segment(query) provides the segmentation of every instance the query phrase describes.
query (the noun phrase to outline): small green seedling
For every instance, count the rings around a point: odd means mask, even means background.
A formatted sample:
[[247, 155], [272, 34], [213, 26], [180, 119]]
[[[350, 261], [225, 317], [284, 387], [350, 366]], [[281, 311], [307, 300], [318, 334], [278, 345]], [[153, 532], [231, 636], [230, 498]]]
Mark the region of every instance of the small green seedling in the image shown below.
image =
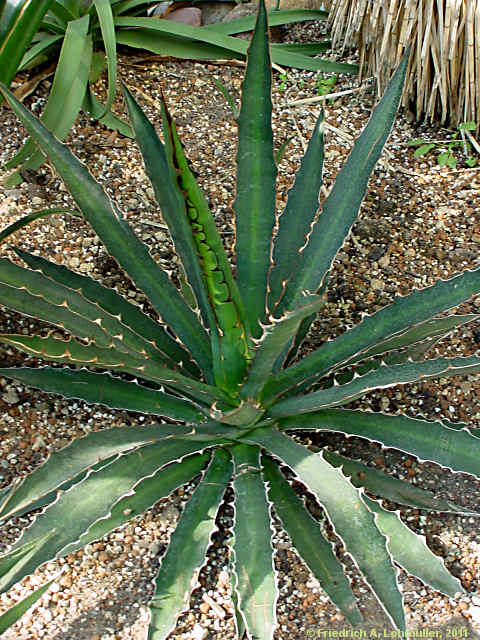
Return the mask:
[[471, 145], [465, 138], [464, 131], [472, 131], [477, 129], [476, 123], [471, 121], [460, 124], [450, 140], [435, 140], [428, 142], [424, 139], [420, 138], [410, 141], [407, 146], [417, 146], [413, 157], [420, 157], [426, 155], [433, 149], [440, 151], [437, 156], [437, 164], [442, 167], [447, 166], [451, 168], [456, 168], [457, 164], [457, 159], [453, 152], [456, 147], [463, 147], [465, 155], [465, 164], [469, 167], [475, 166], [478, 161], [478, 157], [471, 156]]
[[[319, 96], [331, 94], [338, 80], [338, 76], [335, 74], [327, 76], [324, 74], [318, 74], [317, 79], [317, 92]], [[333, 99], [329, 99], [329, 103], [333, 103]]]
[[288, 78], [288, 70], [285, 70], [285, 72], [280, 74], [281, 81], [280, 88], [281, 91], [285, 91], [287, 86]]

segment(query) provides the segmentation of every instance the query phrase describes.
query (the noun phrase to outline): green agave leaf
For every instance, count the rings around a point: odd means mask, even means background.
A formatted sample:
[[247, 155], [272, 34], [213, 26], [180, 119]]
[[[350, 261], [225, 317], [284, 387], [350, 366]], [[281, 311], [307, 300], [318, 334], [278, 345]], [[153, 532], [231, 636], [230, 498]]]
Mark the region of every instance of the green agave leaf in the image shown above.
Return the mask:
[[300, 249], [305, 243], [314, 221], [316, 212], [319, 207], [319, 195], [323, 180], [322, 170], [324, 157], [323, 136], [324, 122], [324, 115], [323, 110], [319, 117], [292, 187], [289, 192], [286, 206], [279, 219], [277, 235], [274, 240], [273, 255], [273, 265], [269, 277], [269, 310], [275, 314], [275, 307], [282, 295], [284, 286], [295, 269], [300, 257]]
[[84, 216], [102, 240], [110, 254], [115, 257], [131, 278], [148, 297], [165, 322], [170, 325], [189, 350], [207, 377], [211, 380], [211, 355], [207, 335], [194, 313], [187, 305], [164, 271], [155, 263], [144, 244], [140, 242], [119, 212], [113, 205], [101, 187], [92, 177], [85, 166], [36, 119], [23, 106], [7, 89], [0, 87], [12, 108], [19, 117], [30, 134], [44, 150], [69, 188], [71, 193]]
[[72, 486], [69, 490], [58, 496], [57, 500], [38, 516], [30, 527], [24, 531], [22, 538], [12, 547], [12, 551], [0, 559], [0, 577], [4, 571], [4, 563], [10, 563], [10, 554], [19, 547], [39, 539], [54, 529], [48, 544], [39, 549], [23, 566], [10, 571], [8, 576], [0, 579], [0, 590], [7, 590], [16, 582], [32, 572], [42, 564], [54, 558], [63, 556], [79, 548], [78, 539], [98, 520], [110, 514], [112, 507], [122, 498], [132, 491], [141, 480], [154, 474], [164, 466], [185, 456], [199, 451], [207, 447], [206, 443], [183, 440], [177, 438], [144, 446], [135, 451], [122, 454], [119, 458], [97, 471], [93, 471], [81, 482]]
[[[92, 52], [92, 42], [91, 37], [88, 33], [89, 19], [87, 15], [79, 19], [69, 22], [64, 37], [51, 90], [44, 110], [40, 120], [59, 140], [63, 140], [70, 130], [81, 108], [88, 82]], [[4, 167], [11, 168], [23, 163], [23, 168], [38, 169], [45, 160], [42, 150], [38, 149], [33, 139], [29, 139], [22, 148]], [[15, 184], [23, 180], [19, 169], [5, 180], [7, 185]]]
[[18, 0], [14, 2], [10, 1], [4, 4], [0, 9], [0, 81], [8, 86], [16, 74], [23, 55], [38, 29], [43, 17], [50, 7], [52, 0]]
[[142, 513], [155, 504], [161, 499], [167, 497], [170, 493], [191, 480], [202, 471], [209, 459], [209, 454], [194, 454], [177, 463], [167, 466], [150, 477], [146, 477], [135, 487], [133, 495], [128, 495], [117, 502], [112, 509], [108, 517], [97, 521], [80, 537], [78, 542], [79, 548], [101, 538], [111, 531], [126, 523], [132, 518]]
[[455, 597], [459, 593], [465, 593], [460, 581], [452, 576], [446, 568], [442, 559], [432, 553], [427, 546], [425, 538], [414, 533], [403, 523], [397, 512], [387, 511], [376, 501], [365, 497], [366, 504], [376, 516], [375, 520], [378, 527], [387, 538], [387, 545], [395, 561], [409, 573], [419, 578], [422, 582], [451, 597]]
[[[404, 297], [400, 296], [390, 305], [370, 316], [365, 317], [361, 323], [324, 345], [314, 353], [277, 375], [266, 385], [265, 396], [271, 398], [301, 383], [307, 382], [312, 383], [336, 368], [363, 358], [405, 346], [421, 340], [430, 335], [435, 336], [437, 330], [444, 331], [441, 323], [447, 320], [433, 320], [431, 326], [424, 323], [437, 315], [462, 303], [480, 291], [480, 269], [465, 272], [448, 280], [438, 282], [432, 286], [421, 290], [416, 290]], [[412, 318], [415, 318], [416, 324], [412, 327]]]
[[135, 136], [143, 158], [146, 171], [152, 185], [164, 219], [171, 233], [175, 247], [184, 267], [188, 279], [193, 290], [205, 324], [215, 335], [217, 331], [208, 299], [187, 213], [186, 199], [180, 188], [174, 154], [170, 137], [168, 118], [165, 103], [162, 104], [162, 117], [164, 132], [165, 146], [159, 139], [154, 128], [138, 105], [129, 91], [124, 86], [123, 90]]
[[201, 421], [205, 419], [205, 414], [197, 409], [188, 401], [164, 392], [150, 389], [140, 385], [136, 382], [126, 382], [107, 373], [94, 373], [87, 370], [74, 370], [66, 368], [57, 369], [48, 367], [38, 368], [11, 368], [0, 369], [0, 375], [12, 378], [27, 385], [52, 393], [60, 394], [67, 398], [80, 398], [89, 403], [101, 404], [111, 408], [121, 409], [162, 416], [166, 418], [183, 421], [188, 423]]
[[192, 433], [194, 429], [178, 425], [156, 425], [138, 427], [105, 429], [77, 439], [59, 451], [52, 455], [39, 467], [32, 473], [13, 485], [9, 490], [8, 496], [3, 499], [0, 508], [0, 519], [9, 518], [21, 512], [26, 512], [29, 506], [66, 482], [71, 480], [100, 461], [133, 449], [162, 440], [166, 441]]
[[[268, 11], [268, 20], [270, 27], [288, 24], [295, 22], [301, 22], [309, 20], [326, 20], [328, 17], [328, 12], [323, 10], [315, 9], [292, 9], [287, 10], [272, 10]], [[220, 22], [201, 27], [206, 29], [227, 35], [253, 30], [255, 26], [255, 16], [247, 16], [226, 22]]]
[[89, 277], [78, 274], [61, 265], [49, 261], [43, 258], [15, 248], [15, 252], [30, 268], [38, 271], [57, 283], [74, 290], [90, 302], [99, 307], [112, 316], [118, 318], [119, 322], [145, 339], [150, 344], [145, 344], [140, 348], [146, 351], [154, 360], [159, 358], [174, 367], [182, 363], [180, 370], [184, 369], [191, 374], [198, 375], [200, 371], [191, 360], [187, 351], [166, 333], [165, 329], [141, 311], [137, 306], [130, 303], [122, 296]]
[[264, 322], [266, 311], [267, 282], [270, 265], [271, 239], [275, 222], [275, 194], [276, 168], [273, 149], [273, 134], [271, 124], [272, 105], [271, 98], [271, 74], [267, 19], [264, 4], [260, 3], [256, 26], [248, 52], [247, 66], [242, 87], [242, 101], [238, 120], [237, 177], [236, 197], [234, 203], [236, 234], [237, 280], [239, 289], [244, 302], [252, 335], [257, 338], [261, 335], [260, 323]]
[[[101, 347], [115, 346], [118, 351], [129, 353], [137, 357], [152, 354], [157, 355], [151, 345], [119, 320], [117, 314], [106, 313], [97, 303], [88, 300], [80, 293], [38, 272], [18, 266], [5, 258], [0, 258], [0, 285], [3, 290], [18, 290], [19, 302], [15, 306], [15, 293], [4, 300], [19, 311], [59, 325], [61, 318], [64, 327], [78, 337], [93, 340]], [[58, 308], [66, 309], [62, 314]]]
[[150, 605], [151, 619], [148, 636], [149, 640], [164, 640], [174, 628], [179, 615], [188, 605], [190, 594], [196, 583], [200, 569], [205, 562], [205, 555], [211, 542], [212, 535], [216, 529], [215, 519], [232, 474], [232, 464], [229, 454], [221, 449], [217, 449], [208, 468], [181, 516], [161, 564], [159, 574], [156, 580], [155, 594]]
[[275, 510], [290, 538], [294, 547], [334, 604], [338, 606], [341, 612], [352, 625], [358, 625], [363, 621], [348, 580], [345, 575], [341, 564], [337, 559], [330, 543], [323, 537], [318, 524], [312, 517], [286, 480], [278, 469], [277, 465], [267, 458], [263, 456], [263, 474], [269, 485], [269, 496], [274, 506]]
[[346, 548], [367, 580], [395, 627], [405, 631], [405, 622], [401, 595], [397, 585], [396, 574], [386, 544], [386, 540], [377, 528], [373, 515], [364, 502], [362, 494], [350, 484], [340, 471], [328, 464], [321, 454], [315, 454], [286, 436], [271, 428], [258, 428], [250, 433], [244, 440], [258, 445], [290, 466], [297, 476], [317, 498], [325, 510], [336, 532], [341, 538]]
[[115, 98], [117, 78], [117, 64], [116, 45], [114, 21], [111, 4], [110, 0], [93, 0], [100, 26], [103, 44], [107, 59], [108, 77], [107, 100], [101, 118], [110, 110]]
[[0, 335], [0, 342], [8, 343], [26, 353], [58, 362], [69, 363], [77, 365], [85, 364], [91, 367], [121, 371], [181, 391], [197, 400], [210, 404], [220, 401], [223, 410], [233, 409], [233, 403], [227, 395], [219, 389], [187, 377], [163, 365], [144, 358], [136, 358], [132, 355], [119, 352], [112, 348], [101, 348], [93, 344], [84, 345], [74, 340], [61, 340], [51, 337], [42, 338], [35, 336], [11, 335]]
[[394, 502], [419, 509], [434, 510], [438, 512], [447, 512], [473, 515], [477, 512], [437, 497], [431, 492], [420, 488], [405, 481], [396, 478], [388, 474], [373, 468], [357, 460], [352, 460], [336, 453], [324, 450], [324, 458], [335, 467], [341, 467], [343, 474], [349, 476], [354, 487], [362, 487], [375, 494]]
[[6, 612], [0, 616], [0, 635], [16, 623], [41, 596], [46, 592], [56, 579], [59, 576], [57, 576], [43, 585], [28, 596], [20, 601]]
[[[313, 228], [307, 244], [301, 254], [296, 267], [286, 285], [284, 294], [278, 308], [279, 312], [294, 305], [303, 291], [315, 292], [321, 285], [324, 278], [357, 217], [359, 208], [365, 194], [369, 177], [380, 155], [390, 132], [401, 97], [408, 58], [406, 54], [380, 102], [375, 108], [365, 129], [357, 140], [349, 157], [337, 177], [333, 188], [324, 203], [322, 212]], [[284, 56], [294, 56], [285, 51]]]
[[0, 579], [4, 579], [8, 573], [29, 561], [32, 556], [44, 545], [45, 545], [55, 532], [54, 530], [51, 530], [42, 537], [35, 540], [35, 541], [19, 546], [2, 559], [2, 562], [0, 575]]
[[374, 389], [386, 388], [400, 384], [404, 384], [436, 377], [445, 377], [480, 372], [480, 358], [472, 357], [448, 358], [440, 358], [419, 362], [409, 362], [392, 366], [382, 365], [377, 369], [362, 376], [358, 376], [352, 381], [346, 384], [338, 385], [302, 396], [293, 396], [277, 403], [269, 410], [269, 415], [275, 417], [293, 415], [310, 412], [329, 407], [343, 405], [357, 398]]
[[[276, 622], [276, 605], [278, 594], [273, 558], [271, 514], [264, 483], [261, 475], [260, 452], [258, 447], [239, 444], [232, 448], [235, 474], [234, 483], [235, 500], [234, 505], [234, 539], [231, 546], [232, 568], [235, 575], [234, 582], [238, 610], [237, 615], [241, 616], [249, 637], [253, 637], [262, 640], [272, 640]], [[252, 522], [256, 527], [252, 536]]]
[[452, 428], [439, 421], [434, 422], [397, 415], [393, 416], [384, 414], [343, 409], [323, 410], [311, 415], [301, 415], [279, 420], [279, 428], [284, 429], [314, 429], [334, 431], [366, 438], [392, 448], [398, 449], [415, 456], [422, 460], [429, 460], [454, 471], [468, 473], [480, 477], [479, 449], [480, 445], [480, 438], [472, 435], [468, 430]]
[[326, 301], [326, 297], [314, 296], [307, 296], [300, 304], [295, 311], [286, 313], [283, 318], [276, 320], [272, 318], [272, 324], [264, 327], [262, 337], [258, 342], [258, 347], [248, 374], [247, 380], [240, 392], [241, 397], [253, 400], [257, 397], [271, 374], [278, 356], [283, 352], [286, 346], [290, 344], [292, 335], [296, 333], [301, 323], [305, 318], [309, 318], [312, 314], [316, 314]]
[[5, 239], [17, 231], [25, 227], [33, 221], [56, 214], [66, 214], [78, 217], [81, 217], [80, 212], [73, 210], [61, 208], [53, 208], [51, 209], [43, 209], [24, 216], [18, 220], [4, 228], [0, 233], [0, 243], [4, 242]]
[[208, 296], [209, 301], [215, 315], [216, 324], [219, 329], [219, 379], [216, 383], [234, 392], [244, 377], [246, 369], [246, 359], [250, 357], [248, 339], [246, 332], [246, 317], [244, 307], [221, 240], [207, 202], [195, 179], [185, 155], [174, 124], [164, 102], [164, 135], [167, 142], [166, 147], [173, 160], [173, 167], [178, 176], [178, 187], [181, 191], [185, 200], [188, 219]]

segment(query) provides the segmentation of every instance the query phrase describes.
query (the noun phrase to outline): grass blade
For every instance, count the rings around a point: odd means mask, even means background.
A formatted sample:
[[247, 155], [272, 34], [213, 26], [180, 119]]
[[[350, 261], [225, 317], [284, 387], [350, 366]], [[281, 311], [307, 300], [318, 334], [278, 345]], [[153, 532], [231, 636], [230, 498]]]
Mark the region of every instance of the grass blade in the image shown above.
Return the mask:
[[237, 191], [234, 203], [236, 230], [237, 280], [240, 293], [243, 298], [252, 335], [257, 338], [261, 335], [260, 323], [264, 322], [266, 310], [267, 281], [270, 264], [271, 239], [275, 222], [275, 192], [276, 170], [273, 148], [273, 136], [271, 126], [271, 73], [269, 47], [266, 35], [268, 28], [264, 3], [260, 2], [255, 31], [249, 49], [247, 67], [243, 83], [241, 110], [238, 120], [237, 175]]
[[212, 535], [216, 529], [215, 519], [232, 473], [232, 465], [229, 453], [219, 448], [215, 453], [209, 466], [191, 498], [184, 509], [163, 559], [156, 582], [155, 594], [150, 604], [151, 618], [148, 636], [149, 640], [164, 640], [173, 629], [180, 613], [187, 607], [191, 591], [197, 582], [198, 574], [205, 561], [205, 555], [211, 542]]
[[426, 544], [425, 537], [416, 534], [403, 523], [397, 512], [386, 511], [377, 501], [364, 497], [368, 507], [375, 513], [377, 526], [387, 538], [387, 546], [395, 561], [410, 574], [419, 578], [422, 582], [451, 597], [455, 597], [457, 594], [465, 592], [459, 580], [451, 575], [446, 568], [442, 559], [432, 553]]

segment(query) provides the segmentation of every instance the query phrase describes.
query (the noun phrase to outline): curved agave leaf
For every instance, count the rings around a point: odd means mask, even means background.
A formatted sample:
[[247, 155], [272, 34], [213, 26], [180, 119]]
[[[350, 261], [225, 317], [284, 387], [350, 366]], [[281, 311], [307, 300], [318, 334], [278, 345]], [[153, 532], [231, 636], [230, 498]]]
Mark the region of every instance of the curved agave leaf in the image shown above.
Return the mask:
[[362, 487], [375, 494], [394, 502], [415, 508], [445, 512], [474, 515], [478, 515], [477, 512], [437, 497], [431, 492], [423, 489], [403, 480], [398, 479], [388, 474], [371, 467], [358, 460], [352, 460], [336, 453], [324, 450], [324, 458], [335, 467], [341, 466], [343, 474], [350, 477], [353, 485], [357, 487]]
[[20, 513], [24, 513], [29, 510], [29, 506], [99, 462], [133, 449], [162, 440], [166, 440], [186, 435], [193, 433], [193, 429], [179, 425], [150, 425], [141, 427], [121, 428], [117, 427], [94, 432], [77, 439], [59, 451], [52, 455], [39, 467], [32, 473], [12, 485], [7, 496], [2, 496], [2, 502], [0, 508], [0, 519], [4, 520]]
[[306, 448], [272, 428], [268, 429], [258, 428], [245, 437], [243, 441], [257, 444], [289, 466], [297, 476], [317, 498], [326, 511], [332, 525], [368, 582], [391, 621], [398, 629], [405, 630], [405, 621], [401, 594], [398, 588], [396, 573], [386, 546], [386, 540], [375, 525], [374, 517], [366, 505], [361, 492], [354, 488], [341, 472], [327, 463], [321, 454], [313, 454]]
[[[364, 354], [373, 355], [395, 348], [402, 347], [422, 339], [425, 327], [422, 323], [441, 313], [461, 304], [480, 291], [480, 269], [466, 271], [447, 280], [441, 280], [430, 287], [420, 290], [415, 290], [406, 296], [400, 296], [390, 305], [370, 316], [365, 317], [358, 325], [323, 345], [315, 352], [275, 376], [266, 384], [265, 397], [277, 396], [289, 389], [306, 382], [311, 384], [329, 372], [346, 364], [363, 358]], [[408, 341], [402, 343], [401, 336], [408, 337]], [[412, 328], [412, 318], [416, 320]]]
[[117, 78], [117, 62], [115, 34], [114, 19], [110, 0], [93, 0], [97, 15], [101, 31], [102, 39], [107, 59], [108, 77], [107, 100], [103, 108], [103, 112], [97, 117], [101, 118], [104, 117], [111, 107], [115, 98]]
[[[326, 20], [328, 17], [328, 11], [317, 9], [289, 9], [287, 10], [268, 10], [268, 21], [270, 27], [311, 20]], [[245, 16], [240, 18], [224, 22], [218, 22], [202, 27], [206, 29], [227, 35], [253, 30], [255, 26], [255, 16]]]
[[52, 162], [67, 185], [84, 216], [104, 243], [107, 249], [117, 260], [136, 284], [143, 290], [163, 319], [175, 332], [184, 343], [207, 377], [211, 380], [211, 356], [207, 334], [193, 312], [187, 305], [164, 271], [155, 263], [145, 246], [136, 236], [100, 186], [90, 174], [85, 166], [34, 117], [23, 106], [7, 89], [0, 87], [11, 107], [20, 118], [28, 132], [36, 141]]
[[205, 562], [205, 556], [213, 534], [216, 529], [215, 519], [233, 471], [230, 455], [224, 450], [217, 449], [208, 468], [181, 516], [162, 561], [155, 587], [155, 593], [150, 604], [151, 620], [148, 636], [149, 640], [164, 640], [174, 628], [179, 615], [188, 605], [190, 594], [196, 583], [200, 569]]
[[46, 209], [37, 211], [22, 217], [22, 218], [9, 225], [0, 232], [0, 243], [4, 242], [5, 239], [20, 229], [26, 226], [32, 222], [41, 218], [56, 214], [66, 214], [78, 217], [81, 217], [80, 212], [69, 209], [59, 208], [53, 208], [51, 209]]
[[[242, 619], [249, 637], [265, 640], [272, 640], [276, 624], [276, 606], [278, 591], [276, 576], [273, 562], [272, 533], [270, 506], [267, 500], [265, 485], [261, 475], [260, 452], [259, 447], [239, 444], [232, 447], [235, 474], [234, 483], [234, 518], [233, 541], [230, 547], [234, 577], [232, 586], [236, 591], [237, 613]], [[252, 536], [252, 523], [255, 523], [255, 532]]]
[[368, 507], [375, 513], [377, 526], [387, 538], [387, 545], [395, 561], [409, 573], [419, 578], [422, 582], [451, 597], [455, 597], [457, 594], [465, 592], [459, 580], [451, 575], [446, 568], [442, 559], [432, 553], [427, 546], [424, 536], [419, 536], [409, 529], [402, 521], [397, 512], [387, 511], [375, 500], [365, 497]]
[[233, 207], [235, 212], [237, 279], [239, 290], [244, 302], [251, 332], [256, 339], [261, 336], [261, 326], [266, 316], [267, 282], [270, 265], [271, 239], [275, 223], [275, 196], [276, 168], [273, 149], [273, 134], [271, 124], [272, 105], [271, 98], [271, 78], [270, 55], [267, 35], [268, 29], [265, 7], [260, 3], [256, 26], [248, 51], [246, 72], [244, 76], [241, 107], [238, 120], [237, 175], [236, 195]]
[[[122, 296], [89, 277], [78, 274], [61, 265], [49, 261], [43, 258], [15, 248], [15, 252], [32, 269], [37, 270], [52, 280], [73, 290], [117, 319], [130, 330], [138, 334], [150, 344], [144, 345], [139, 349], [148, 351], [154, 360], [159, 357], [170, 365], [198, 376], [199, 371], [195, 364], [191, 361], [188, 352], [177, 342], [166, 333], [165, 329]], [[152, 345], [156, 349], [151, 349]]]
[[318, 524], [312, 517], [303, 504], [279, 470], [277, 465], [267, 458], [263, 457], [263, 473], [269, 487], [268, 492], [277, 514], [291, 539], [293, 546], [333, 602], [352, 625], [358, 625], [363, 621], [348, 580], [343, 571], [343, 567], [337, 559], [330, 543], [323, 537]]
[[480, 444], [480, 438], [471, 434], [468, 430], [448, 427], [439, 421], [431, 422], [402, 415], [393, 415], [344, 409], [330, 409], [311, 414], [300, 415], [278, 420], [280, 429], [305, 429], [309, 430], [314, 429], [334, 431], [366, 438], [388, 447], [395, 448], [415, 456], [422, 460], [429, 460], [454, 471], [468, 473], [480, 477], [480, 465], [478, 453]]
[[6, 577], [0, 579], [0, 590], [7, 590], [16, 582], [33, 571], [42, 564], [56, 557], [60, 557], [78, 549], [78, 540], [93, 525], [100, 519], [110, 514], [111, 510], [118, 501], [131, 492], [140, 481], [160, 470], [164, 466], [205, 448], [209, 444], [176, 438], [145, 446], [135, 451], [122, 454], [119, 458], [97, 471], [91, 471], [84, 480], [58, 496], [56, 501], [48, 506], [45, 511], [38, 516], [30, 527], [24, 531], [22, 536], [7, 555], [0, 558], [0, 576], [3, 575], [5, 563], [10, 564], [11, 553], [28, 543], [35, 541], [54, 530], [47, 545], [42, 546], [31, 558], [20, 567], [15, 566]]
[[382, 365], [375, 370], [364, 375], [356, 377], [353, 381], [343, 385], [338, 385], [302, 396], [293, 396], [277, 403], [269, 410], [269, 416], [276, 417], [294, 415], [310, 412], [329, 407], [343, 405], [357, 398], [374, 389], [388, 387], [417, 381], [435, 377], [447, 377], [480, 371], [480, 359], [475, 356], [470, 357], [450, 358], [440, 358], [419, 362], [409, 362], [392, 366]]
[[82, 399], [89, 403], [101, 404], [111, 408], [133, 411], [160, 416], [189, 423], [205, 420], [205, 414], [196, 408], [188, 401], [158, 390], [150, 389], [135, 382], [128, 382], [114, 377], [108, 373], [94, 373], [87, 370], [74, 370], [67, 368], [21, 368], [11, 367], [4, 369], [0, 368], [0, 375], [11, 378], [33, 387], [39, 388], [50, 393], [57, 393], [67, 398], [77, 398]]

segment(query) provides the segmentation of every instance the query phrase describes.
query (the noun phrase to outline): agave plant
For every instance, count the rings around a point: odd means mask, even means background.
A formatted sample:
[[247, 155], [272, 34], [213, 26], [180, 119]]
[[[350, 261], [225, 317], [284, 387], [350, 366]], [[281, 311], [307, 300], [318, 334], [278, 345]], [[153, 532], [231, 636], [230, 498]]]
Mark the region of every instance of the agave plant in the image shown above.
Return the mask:
[[82, 212], [115, 260], [146, 295], [162, 320], [158, 322], [98, 282], [38, 256], [16, 250], [28, 269], [3, 258], [0, 262], [0, 294], [5, 305], [63, 328], [71, 337], [2, 334], [1, 341], [31, 355], [55, 362], [56, 366], [1, 368], [0, 375], [62, 396], [163, 417], [163, 422], [127, 428], [112, 428], [88, 434], [55, 453], [39, 468], [0, 493], [0, 519], [43, 509], [0, 562], [0, 586], [3, 591], [44, 563], [80, 548], [110, 532], [193, 478], [201, 476], [163, 556], [151, 605], [150, 639], [166, 639], [187, 604], [216, 527], [215, 519], [229, 485], [234, 489], [234, 518], [229, 546], [232, 592], [238, 636], [266, 640], [274, 637], [278, 588], [273, 562], [272, 519], [275, 512], [297, 551], [331, 599], [353, 626], [362, 621], [350, 584], [330, 542], [288, 481], [294, 476], [318, 502], [394, 626], [405, 630], [405, 618], [397, 576], [397, 564], [443, 593], [453, 595], [463, 588], [418, 536], [366, 492], [417, 508], [462, 512], [466, 511], [406, 482], [329, 451], [313, 451], [298, 440], [300, 431], [332, 431], [372, 440], [451, 469], [480, 476], [480, 437], [461, 425], [349, 409], [344, 406], [369, 391], [428, 378], [479, 372], [480, 357], [422, 359], [434, 340], [479, 316], [442, 314], [480, 291], [480, 268], [400, 298], [300, 360], [297, 350], [326, 299], [326, 279], [336, 254], [354, 223], [371, 173], [391, 129], [401, 95], [406, 59], [401, 65], [351, 153], [317, 217], [323, 158], [323, 120], [319, 119], [281, 216], [275, 216], [276, 169], [273, 152], [270, 55], [266, 12], [261, 2], [250, 48], [238, 121], [237, 190], [234, 204], [236, 233], [236, 271], [229, 263], [209, 207], [194, 178], [166, 104], [162, 103], [163, 143], [128, 90], [124, 90], [133, 129], [161, 210], [194, 296], [183, 297], [85, 167], [4, 87], [3, 94], [30, 134], [57, 169]]

